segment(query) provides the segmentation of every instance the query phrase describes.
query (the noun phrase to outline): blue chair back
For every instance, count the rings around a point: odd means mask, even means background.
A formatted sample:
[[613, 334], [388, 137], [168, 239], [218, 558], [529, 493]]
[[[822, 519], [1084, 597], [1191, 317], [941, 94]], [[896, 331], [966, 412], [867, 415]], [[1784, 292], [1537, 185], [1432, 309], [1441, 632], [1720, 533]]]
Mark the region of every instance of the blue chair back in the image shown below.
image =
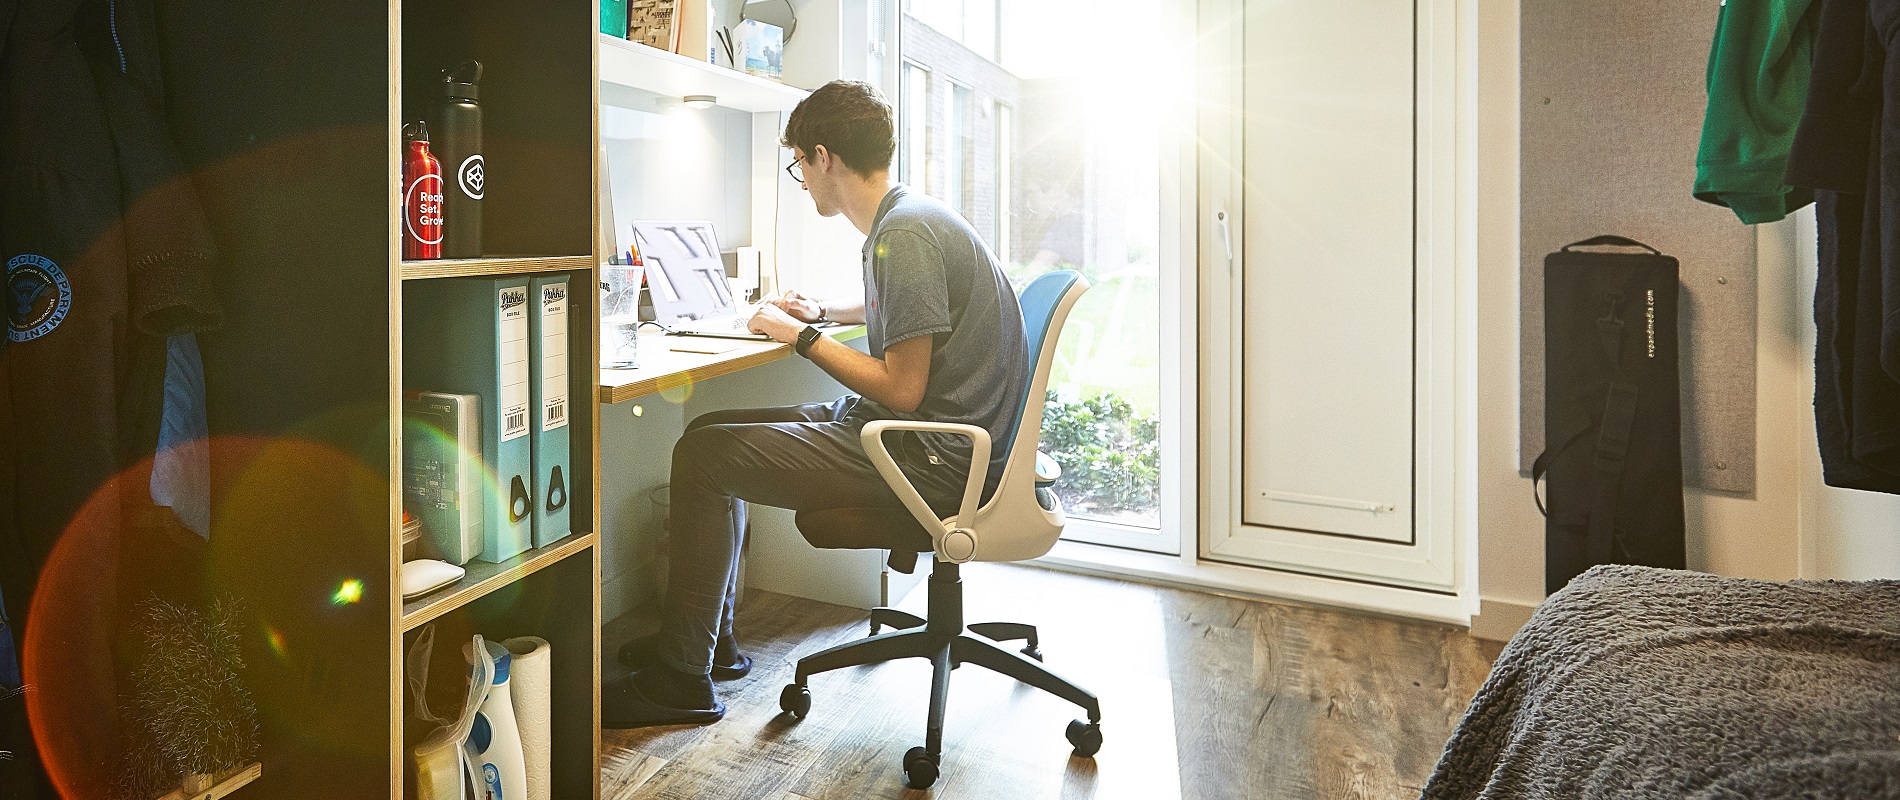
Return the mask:
[[1034, 386], [1038, 373], [1044, 378], [1046, 391], [1047, 368], [1052, 364], [1054, 351], [1053, 341], [1045, 353], [1045, 343], [1063, 299], [1078, 283], [1087, 286], [1080, 273], [1073, 270], [1056, 270], [1039, 276], [1023, 289], [1019, 296], [1019, 305], [1023, 318], [1032, 374], [1030, 383], [1019, 407], [1018, 419], [1007, 442], [1001, 443], [1003, 449], [1008, 452], [1014, 446], [1016, 435], [1022, 430], [1026, 415], [1033, 411], [1039, 414], [1044, 398], [1035, 396]]

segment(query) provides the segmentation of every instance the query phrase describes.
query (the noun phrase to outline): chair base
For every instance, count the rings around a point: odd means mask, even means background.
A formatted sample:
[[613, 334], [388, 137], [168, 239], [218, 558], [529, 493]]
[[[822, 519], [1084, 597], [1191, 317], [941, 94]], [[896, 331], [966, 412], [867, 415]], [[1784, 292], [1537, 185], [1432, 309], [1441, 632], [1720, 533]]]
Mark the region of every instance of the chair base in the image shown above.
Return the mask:
[[[1033, 625], [1003, 622], [979, 623], [963, 626], [959, 565], [938, 560], [929, 581], [929, 617], [924, 618], [886, 607], [871, 610], [872, 636], [802, 657], [797, 665], [795, 682], [782, 693], [782, 708], [796, 719], [809, 711], [808, 679], [813, 675], [849, 667], [880, 663], [902, 658], [924, 658], [933, 664], [933, 676], [925, 745], [906, 754], [905, 767], [912, 788], [923, 788], [935, 779], [942, 748], [942, 732], [951, 671], [964, 663], [973, 664], [1015, 679], [1082, 707], [1088, 720], [1070, 723], [1068, 736], [1078, 756], [1091, 757], [1100, 746], [1100, 710], [1096, 696], [1040, 664], [1039, 638]], [[1020, 651], [1007, 649], [998, 642], [1027, 641]], [[879, 633], [884, 626], [899, 629], [889, 633]]]

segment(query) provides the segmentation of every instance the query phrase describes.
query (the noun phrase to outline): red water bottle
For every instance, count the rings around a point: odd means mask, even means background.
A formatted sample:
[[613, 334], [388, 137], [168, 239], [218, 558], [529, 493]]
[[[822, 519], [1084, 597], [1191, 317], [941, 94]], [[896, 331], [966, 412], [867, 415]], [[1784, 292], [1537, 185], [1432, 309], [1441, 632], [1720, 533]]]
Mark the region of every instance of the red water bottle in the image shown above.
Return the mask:
[[430, 152], [426, 123], [416, 122], [404, 130], [408, 137], [407, 152], [403, 169], [403, 237], [402, 258], [406, 260], [441, 258], [444, 227], [443, 205], [445, 193], [440, 163]]

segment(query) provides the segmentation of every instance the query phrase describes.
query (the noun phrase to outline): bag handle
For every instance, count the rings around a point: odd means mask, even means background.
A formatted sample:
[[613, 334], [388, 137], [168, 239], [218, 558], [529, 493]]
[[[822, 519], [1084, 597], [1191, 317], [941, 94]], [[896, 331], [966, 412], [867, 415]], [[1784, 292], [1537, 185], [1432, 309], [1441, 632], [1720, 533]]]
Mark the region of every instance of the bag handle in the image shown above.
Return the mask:
[[1570, 244], [1561, 248], [1561, 252], [1571, 252], [1573, 248], [1599, 246], [1639, 247], [1655, 255], [1662, 255], [1658, 250], [1644, 243], [1624, 237], [1615, 235], [1600, 235], [1591, 238]]

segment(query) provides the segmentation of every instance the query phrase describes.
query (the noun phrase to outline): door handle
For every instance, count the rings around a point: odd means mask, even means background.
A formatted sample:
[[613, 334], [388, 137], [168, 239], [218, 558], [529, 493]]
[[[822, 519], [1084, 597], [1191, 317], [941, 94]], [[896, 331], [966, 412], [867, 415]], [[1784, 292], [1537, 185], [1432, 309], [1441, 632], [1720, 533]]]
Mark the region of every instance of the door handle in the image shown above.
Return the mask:
[[1215, 223], [1223, 245], [1227, 261], [1231, 264], [1234, 260], [1232, 244], [1231, 229], [1228, 219], [1228, 213], [1223, 206], [1216, 208]]

